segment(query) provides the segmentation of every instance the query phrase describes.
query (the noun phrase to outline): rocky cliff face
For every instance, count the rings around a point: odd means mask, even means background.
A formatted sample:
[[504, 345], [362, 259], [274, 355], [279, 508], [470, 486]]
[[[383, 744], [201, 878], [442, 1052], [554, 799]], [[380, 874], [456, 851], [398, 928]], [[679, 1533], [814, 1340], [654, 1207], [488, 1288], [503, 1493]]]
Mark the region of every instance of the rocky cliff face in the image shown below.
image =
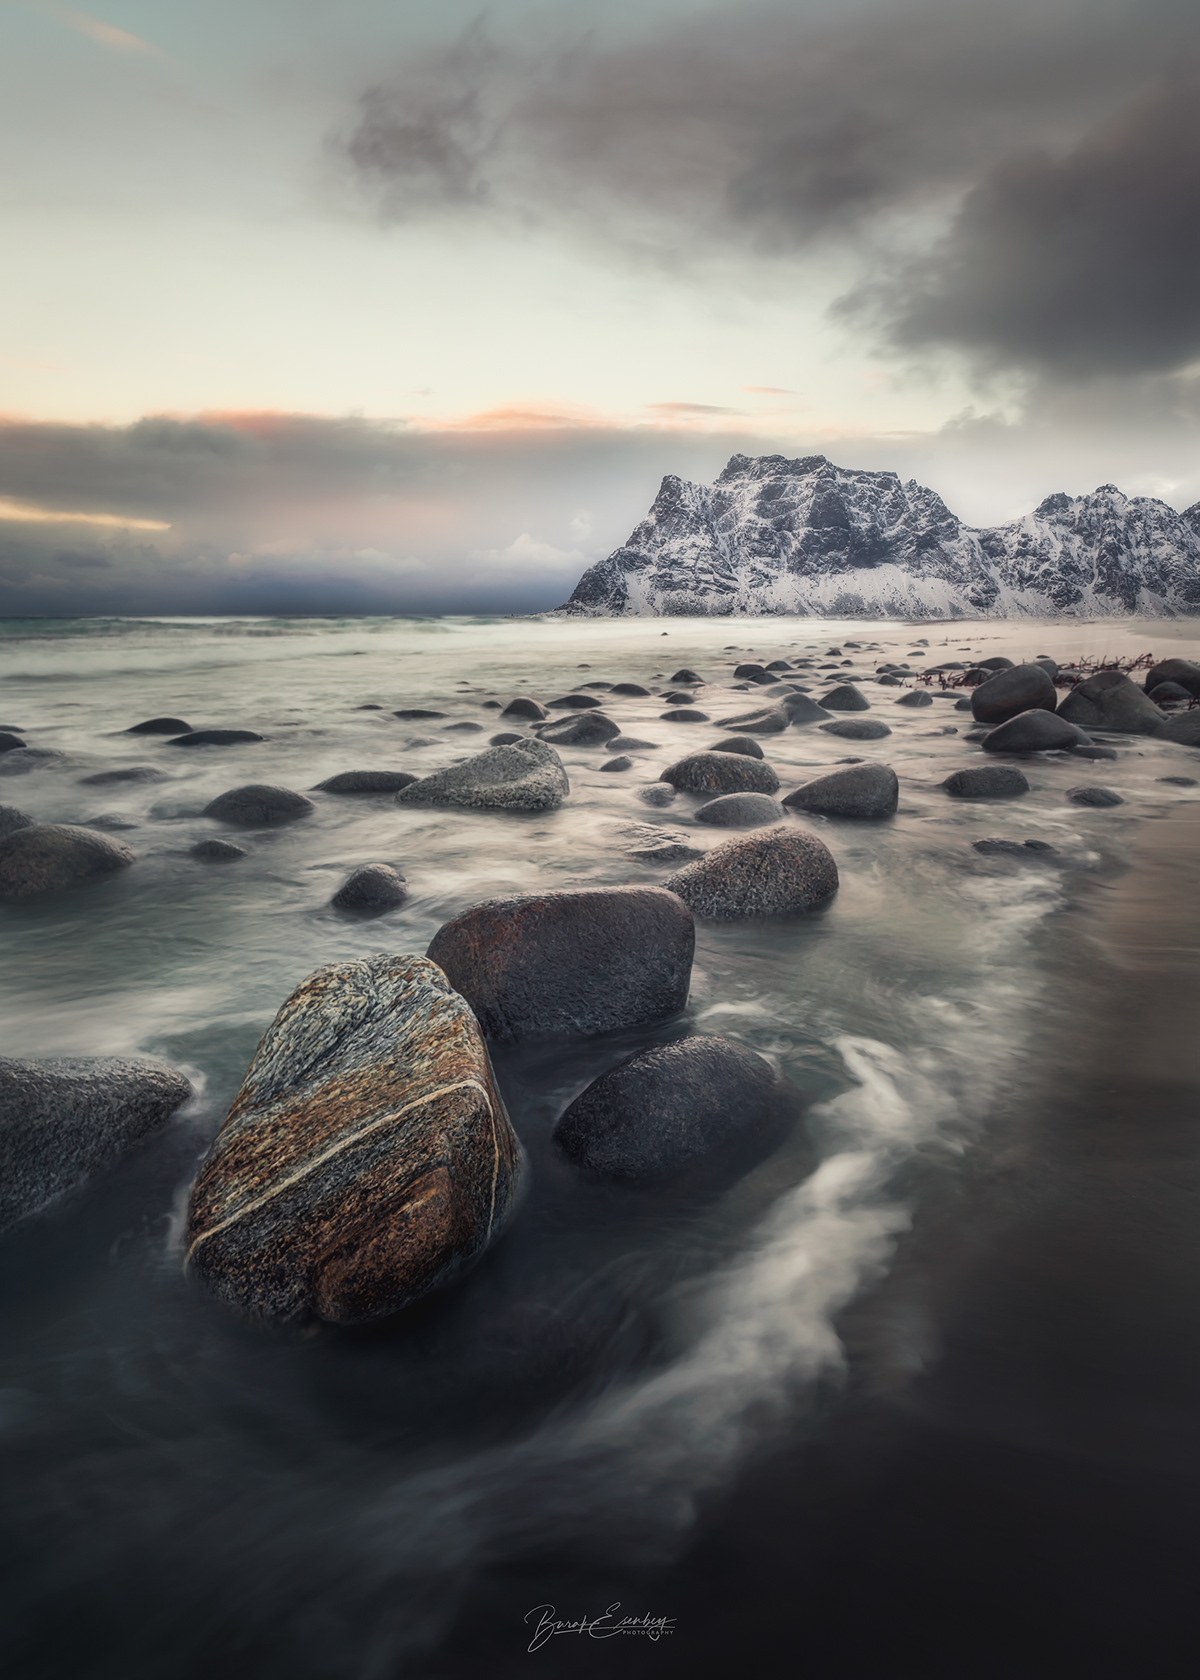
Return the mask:
[[1182, 514], [1156, 499], [1126, 497], [1110, 484], [1084, 497], [1050, 496], [1027, 517], [1000, 527], [979, 530], [962, 524], [934, 492], [894, 473], [838, 468], [821, 456], [793, 459], [735, 455], [711, 487], [667, 476], [648, 515], [621, 548], [586, 572], [562, 611], [586, 615], [797, 615], [925, 618], [1200, 613], [1200, 503]]

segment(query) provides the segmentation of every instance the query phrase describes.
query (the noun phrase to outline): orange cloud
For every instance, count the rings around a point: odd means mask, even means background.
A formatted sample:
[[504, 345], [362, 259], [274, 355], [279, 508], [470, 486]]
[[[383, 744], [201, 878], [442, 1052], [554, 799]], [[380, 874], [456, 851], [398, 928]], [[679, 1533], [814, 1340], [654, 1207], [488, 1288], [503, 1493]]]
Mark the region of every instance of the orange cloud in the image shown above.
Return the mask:
[[157, 49], [139, 37], [72, 8], [55, 4], [47, 4], [46, 9], [72, 29], [101, 45], [123, 51], [151, 54], [157, 53]]
[[24, 523], [79, 523], [103, 527], [165, 531], [172, 527], [166, 522], [101, 513], [77, 512], [55, 510], [0, 497], [0, 520]]

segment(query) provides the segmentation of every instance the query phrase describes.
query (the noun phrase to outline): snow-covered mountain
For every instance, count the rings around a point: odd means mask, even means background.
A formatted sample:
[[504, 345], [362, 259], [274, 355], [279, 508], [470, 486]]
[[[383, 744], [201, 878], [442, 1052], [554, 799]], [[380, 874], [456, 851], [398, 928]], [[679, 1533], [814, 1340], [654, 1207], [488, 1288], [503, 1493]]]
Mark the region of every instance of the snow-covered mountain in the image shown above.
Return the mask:
[[734, 456], [711, 487], [666, 476], [653, 506], [623, 547], [586, 571], [562, 612], [585, 615], [803, 615], [925, 618], [1200, 613], [1200, 503], [1181, 514], [1154, 498], [1128, 497], [1109, 484], [1086, 496], [1051, 495], [1026, 517], [1006, 525], [981, 530], [963, 525], [932, 490], [892, 473], [839, 468], [822, 457]]

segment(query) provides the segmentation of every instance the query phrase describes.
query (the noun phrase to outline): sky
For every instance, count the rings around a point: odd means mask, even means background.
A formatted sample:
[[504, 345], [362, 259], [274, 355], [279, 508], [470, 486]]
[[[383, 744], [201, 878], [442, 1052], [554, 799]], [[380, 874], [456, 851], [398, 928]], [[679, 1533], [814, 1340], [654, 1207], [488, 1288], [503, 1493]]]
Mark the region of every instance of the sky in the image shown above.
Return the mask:
[[664, 472], [710, 480], [733, 452], [808, 455], [915, 476], [976, 525], [1017, 517], [1054, 490], [1082, 493], [1106, 482], [1183, 507], [1200, 499], [1200, 15], [1194, 0], [859, 0], [701, 5], [692, 0], [492, 0], [105, 0], [95, 13], [44, 0], [0, 0], [0, 613], [527, 611], [551, 606], [645, 514]]

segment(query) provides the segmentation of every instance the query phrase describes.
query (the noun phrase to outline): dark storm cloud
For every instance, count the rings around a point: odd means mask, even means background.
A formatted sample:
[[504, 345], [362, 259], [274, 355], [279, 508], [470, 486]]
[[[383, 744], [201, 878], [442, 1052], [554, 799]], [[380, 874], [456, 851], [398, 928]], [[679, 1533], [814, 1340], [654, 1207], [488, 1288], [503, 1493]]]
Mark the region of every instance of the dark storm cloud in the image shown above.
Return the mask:
[[[1195, 87], [1164, 80], [1200, 63], [1200, 21], [1193, 0], [988, 0], [886, 0], [857, 8], [726, 6], [617, 45], [499, 46], [478, 26], [452, 48], [408, 61], [365, 95], [357, 122], [340, 143], [356, 174], [390, 217], [421, 215], [431, 206], [554, 222], [671, 259], [729, 250], [793, 253], [832, 236], [851, 237], [869, 272], [854, 307], [870, 295], [898, 343], [943, 343], [1003, 360], [1073, 370], [1159, 367], [1190, 351], [1195, 314], [1183, 294], [1194, 245], [1177, 224], [1197, 220]], [[1072, 287], [1098, 262], [1110, 269], [1063, 340], [1054, 327]], [[949, 238], [914, 265], [912, 239], [961, 206]], [[1051, 271], [1038, 282], [1039, 245]]]
[[947, 237], [925, 258], [882, 287], [875, 296], [895, 343], [907, 348], [939, 344], [964, 348], [1000, 365], [1027, 365], [1070, 375], [1172, 369], [1200, 354], [1200, 78], [1188, 77], [1149, 88], [1060, 159], [1038, 150], [1004, 160], [969, 193]]

